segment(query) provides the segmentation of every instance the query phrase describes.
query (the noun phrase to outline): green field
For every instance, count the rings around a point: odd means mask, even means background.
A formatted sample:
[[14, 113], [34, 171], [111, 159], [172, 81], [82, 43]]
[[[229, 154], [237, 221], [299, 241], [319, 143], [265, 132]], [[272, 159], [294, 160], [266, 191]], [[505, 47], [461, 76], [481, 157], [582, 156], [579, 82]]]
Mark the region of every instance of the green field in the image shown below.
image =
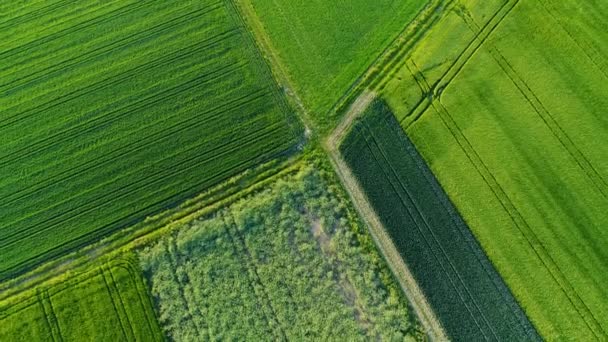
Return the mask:
[[178, 203], [246, 169], [291, 150], [299, 140], [298, 121], [286, 104], [230, 1], [91, 1], [25, 1], [18, 6], [2, 3], [0, 57], [0, 204], [0, 280], [5, 280], [67, 251], [74, 250], [110, 233]]
[[268, 0], [244, 0], [251, 3], [272, 45], [272, 52], [278, 55], [279, 62], [284, 67], [293, 89], [302, 100], [315, 121], [324, 125], [331, 124], [330, 110], [389, 44], [393, 40], [399, 35], [428, 1], [424, 0], [340, 0], [336, 1]]
[[372, 103], [360, 121], [356, 123], [340, 147], [341, 152], [395, 245], [443, 327], [448, 337], [456, 341], [468, 341], [477, 339], [505, 341], [512, 340], [540, 340], [534, 329], [490, 262], [410, 141], [406, 137], [384, 101], [379, 100]]
[[81, 275], [73, 276], [58, 284], [46, 287], [38, 287], [32, 295], [15, 303], [0, 303], [0, 340], [7, 341], [163, 341], [164, 338], [154, 315], [154, 311], [138, 267], [129, 260], [116, 260], [98, 267]]
[[606, 339], [608, 330], [608, 256], [604, 248], [608, 245], [608, 151], [608, 122], [605, 112], [608, 107], [607, 39], [606, 20], [608, 8], [604, 3], [589, 1], [471, 1], [461, 2], [448, 11], [403, 62], [402, 67], [381, 90], [407, 134], [425, 159], [513, 293], [543, 337], [551, 340], [575, 337], [580, 340]]
[[169, 338], [175, 340], [366, 340], [371, 338], [383, 340], [417, 340], [423, 337], [400, 289], [377, 251], [368, 233], [360, 226], [340, 187], [331, 184], [336, 181], [331, 174], [306, 166], [296, 172], [286, 176], [261, 190], [210, 216], [197, 219], [181, 227], [175, 233], [139, 251], [143, 269], [150, 283], [160, 322]]

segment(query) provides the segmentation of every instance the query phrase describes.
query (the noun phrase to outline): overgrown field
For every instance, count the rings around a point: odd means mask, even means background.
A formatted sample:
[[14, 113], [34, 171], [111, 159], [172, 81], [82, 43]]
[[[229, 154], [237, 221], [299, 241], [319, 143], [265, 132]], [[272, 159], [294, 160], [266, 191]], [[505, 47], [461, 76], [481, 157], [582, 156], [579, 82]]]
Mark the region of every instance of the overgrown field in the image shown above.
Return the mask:
[[367, 233], [354, 216], [341, 189], [332, 184], [334, 177], [306, 166], [209, 217], [202, 217], [180, 228], [173, 234], [139, 251], [143, 268], [150, 284], [160, 322], [168, 337], [175, 340], [326, 340], [399, 339], [414, 340], [423, 338], [401, 291]]
[[291, 150], [299, 139], [298, 124], [270, 76], [231, 1], [80, 1], [26, 1], [16, 5], [3, 4], [0, 18], [0, 94], [0, 269], [0, 280], [4, 280], [68, 250], [72, 250], [175, 204], [254, 165]]
[[164, 338], [154, 315], [154, 310], [142, 278], [140, 269], [129, 260], [117, 260], [100, 266], [84, 274], [69, 277], [61, 283], [46, 287], [39, 287], [28, 296], [16, 303], [12, 299], [0, 303], [0, 340], [7, 341], [163, 341]]
[[261, 34], [269, 37], [272, 52], [276, 54], [296, 93], [302, 100], [315, 121], [323, 126], [331, 123], [330, 110], [388, 45], [398, 36], [428, 1], [424, 0], [340, 0], [336, 1], [250, 0], [242, 0], [252, 5], [254, 14], [261, 22], [263, 28]]
[[356, 123], [340, 147], [345, 159], [367, 196], [426, 298], [450, 339], [461, 341], [476, 340], [482, 338], [486, 340], [534, 340], [538, 338], [532, 326], [493, 267], [418, 153], [402, 131], [389, 108], [383, 101], [375, 101], [369, 107], [361, 120]]
[[581, 340], [602, 340], [608, 338], [608, 253], [608, 210], [608, 116], [608, 64], [606, 20], [608, 8], [604, 2], [543, 0], [535, 1], [480, 1], [468, 0], [455, 3], [403, 62], [402, 66], [381, 90], [407, 134], [416, 146], [466, 221], [494, 265], [543, 337], [549, 339], [575, 338]]

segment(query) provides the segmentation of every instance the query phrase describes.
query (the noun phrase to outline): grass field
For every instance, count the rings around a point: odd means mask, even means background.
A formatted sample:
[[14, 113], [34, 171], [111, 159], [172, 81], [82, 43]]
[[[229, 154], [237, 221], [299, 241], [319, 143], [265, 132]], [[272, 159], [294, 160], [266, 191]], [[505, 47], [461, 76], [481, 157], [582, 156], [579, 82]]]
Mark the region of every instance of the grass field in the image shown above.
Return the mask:
[[402, 67], [381, 90], [407, 134], [423, 156], [499, 272], [542, 336], [551, 340], [575, 337], [582, 340], [602, 340], [608, 338], [608, 291], [605, 285], [608, 280], [607, 247], [608, 203], [608, 121], [606, 117], [608, 83], [605, 21], [595, 19], [608, 15], [608, 8], [597, 1], [460, 1], [442, 18], [403, 62]]
[[300, 96], [315, 121], [323, 126], [330, 125], [335, 118], [328, 117], [331, 108], [381, 53], [399, 34], [423, 7], [427, 0], [378, 0], [374, 1], [360, 0], [319, 1], [265, 0], [243, 0], [251, 3], [273, 47], [272, 52], [278, 55], [279, 63], [283, 65], [296, 93]]
[[203, 217], [183, 226], [170, 236], [142, 249], [139, 253], [157, 308], [159, 320], [169, 338], [177, 340], [282, 340], [343, 340], [382, 339], [417, 340], [423, 338], [400, 289], [375, 248], [372, 240], [353, 214], [341, 189], [331, 184], [336, 180], [324, 171], [318, 171], [309, 166], [304, 167], [209, 217]]
[[0, 280], [5, 280], [65, 251], [72, 250], [180, 202], [248, 168], [292, 149], [299, 140], [299, 124], [286, 104], [230, 1], [141, 2], [128, 0], [104, 2], [88, 0], [76, 2], [53, 1], [25, 1], [19, 6], [2, 5], [0, 28], [3, 38], [0, 42], [0, 182]]
[[454, 208], [422, 159], [405, 135], [385, 102], [379, 100], [371, 104], [360, 121], [356, 123], [340, 147], [345, 160], [351, 169], [418, 284], [449, 338], [458, 341], [482, 339], [486, 340], [536, 340], [538, 336], [507, 288]]
[[5, 341], [123, 341], [163, 341], [164, 338], [154, 315], [154, 311], [138, 267], [127, 260], [119, 260], [110, 262], [79, 276], [73, 276], [58, 284], [47, 287], [38, 287], [32, 295], [15, 304], [0, 303], [0, 340]]

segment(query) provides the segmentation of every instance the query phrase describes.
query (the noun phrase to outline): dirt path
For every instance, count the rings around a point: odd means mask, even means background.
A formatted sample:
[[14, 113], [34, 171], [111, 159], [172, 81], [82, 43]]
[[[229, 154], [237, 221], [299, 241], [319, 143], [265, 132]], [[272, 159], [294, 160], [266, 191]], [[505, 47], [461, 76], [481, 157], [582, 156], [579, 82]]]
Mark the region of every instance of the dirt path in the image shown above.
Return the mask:
[[348, 192], [359, 215], [367, 225], [376, 244], [387, 261], [391, 270], [395, 275], [401, 287], [412, 306], [419, 320], [422, 324], [431, 340], [438, 341], [448, 341], [447, 335], [407, 266], [368, 200], [353, 174], [339, 152], [339, 144], [357, 117], [363, 112], [376, 96], [373, 92], [364, 92], [351, 106], [349, 110], [337, 127], [324, 143], [325, 148], [330, 156], [333, 165], [344, 186]]

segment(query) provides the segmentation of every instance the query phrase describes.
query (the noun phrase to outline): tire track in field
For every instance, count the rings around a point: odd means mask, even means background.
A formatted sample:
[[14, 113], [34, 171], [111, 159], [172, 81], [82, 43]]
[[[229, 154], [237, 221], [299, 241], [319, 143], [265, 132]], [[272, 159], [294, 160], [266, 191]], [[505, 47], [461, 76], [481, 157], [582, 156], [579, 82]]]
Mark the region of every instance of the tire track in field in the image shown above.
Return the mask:
[[80, 30], [106, 23], [126, 15], [149, 4], [148, 2], [138, 2], [129, 4], [99, 15], [69, 27], [42, 37], [37, 38], [22, 45], [11, 48], [0, 52], [0, 61], [4, 60], [15, 55], [29, 51], [46, 43], [51, 42], [69, 35]]
[[[576, 146], [527, 84], [519, 75], [498, 49], [496, 46], [490, 44], [487, 48], [493, 58], [509, 78], [513, 84], [524, 97], [556, 138], [601, 194], [606, 198], [605, 188], [606, 184], [594, 167]], [[601, 325], [593, 313], [588, 307], [575, 289], [568, 280], [534, 232], [526, 223], [527, 228], [532, 232], [534, 241], [536, 239], [549, 260], [549, 264], [556, 269], [556, 275], [552, 275], [554, 279], [560, 286], [572, 304], [579, 313], [593, 334], [599, 338], [595, 330], [599, 332], [600, 336], [607, 336]], [[515, 206], [501, 187], [501, 190], [509, 203], [517, 210]], [[566, 282], [565, 289], [563, 285], [558, 281]], [[446, 108], [441, 104], [447, 114], [450, 115]], [[597, 184], [598, 180], [594, 177], [599, 177], [600, 184]], [[484, 164], [484, 167], [490, 172], [488, 167]], [[518, 216], [524, 217], [518, 211]], [[583, 157], [582, 161], [576, 157]], [[545, 266], [550, 273], [551, 269]], [[465, 135], [457, 128], [463, 136]], [[478, 157], [482, 164], [484, 162]], [[588, 314], [591, 318], [585, 317]], [[498, 180], [494, 180], [498, 185]]]
[[[487, 256], [472, 232], [450, 203], [446, 193], [427, 167], [418, 151], [412, 145], [408, 147], [408, 152], [414, 161], [418, 169], [423, 175], [436, 197], [440, 202], [445, 211], [448, 213], [453, 226], [457, 228], [461, 236], [474, 253], [475, 258], [494, 287], [494, 288], [501, 296], [504, 302], [510, 310], [522, 330], [530, 337], [537, 336], [536, 331], [530, 331], [530, 323], [522, 309], [514, 299], [513, 295], [498, 273], [493, 267]], [[388, 122], [388, 126], [395, 130], [404, 131], [398, 126], [394, 126]], [[418, 211], [422, 216], [422, 211]]]
[[[469, 313], [472, 320], [487, 341], [488, 338], [484, 332], [479, 322], [469, 306], [463, 297], [463, 294], [459, 291], [454, 279], [447, 270], [445, 263], [440, 261], [439, 257], [432, 246], [433, 245], [429, 240], [427, 235], [423, 233], [421, 228], [414, 216], [409, 205], [407, 205], [402, 193], [398, 190], [397, 186], [387, 172], [388, 172], [385, 167], [380, 166], [383, 172], [384, 177], [388, 180], [392, 188], [399, 198], [401, 203], [407, 210], [408, 216], [414, 224], [426, 246], [431, 250], [436, 262], [443, 271], [443, 274], [448, 275], [448, 280], [452, 287], [456, 292], [462, 303], [465, 303], [465, 310]], [[364, 139], [368, 149], [378, 165], [383, 165], [378, 158], [377, 154], [373, 152], [372, 144], [376, 145], [376, 148], [380, 149], [374, 142], [370, 143], [366, 134], [359, 130], [358, 135]], [[366, 127], [368, 131], [370, 130]]]
[[[554, 13], [556, 11], [554, 7], [551, 6], [544, 0], [539, 1], [543, 8], [558, 25], [586, 56], [599, 70], [603, 74], [604, 78], [608, 79], [608, 65], [606, 62], [606, 58], [603, 54], [599, 52], [594, 44], [588, 42], [587, 40], [583, 39], [583, 43], [576, 39], [570, 30], [568, 30], [564, 24], [557, 17]], [[549, 9], [550, 6], [552, 9]]]
[[[112, 272], [111, 268], [107, 265], [103, 265], [102, 270], [105, 280], [107, 280], [107, 284], [111, 287], [116, 295], [115, 300], [116, 300], [116, 304], [119, 310], [119, 318], [122, 326], [123, 319], [127, 319], [125, 325], [128, 326], [128, 330], [133, 339], [133, 341], [137, 341], [136, 335], [134, 329], [133, 330], [134, 325], [126, 309], [125, 303], [122, 297], [123, 297]], [[121, 314], [124, 317], [120, 317]], [[130, 302], [126, 304], [131, 304]]]
[[[254, 144], [260, 140], [277, 131], [282, 127], [280, 122], [273, 125], [239, 136], [239, 138], [201, 154], [191, 153], [200, 148], [200, 145], [195, 145], [185, 150], [157, 161], [157, 165], [166, 160], [170, 160], [181, 154], [190, 155], [188, 158], [180, 160], [181, 169], [177, 171], [170, 169], [161, 169], [145, 178], [139, 178], [116, 191], [112, 191], [98, 197], [82, 206], [73, 207], [49, 217], [45, 218], [41, 221], [7, 235], [0, 244], [0, 249], [4, 249], [13, 245], [25, 237], [29, 239], [41, 234], [48, 230], [60, 225], [65, 225], [66, 220], [72, 220], [97, 209], [101, 206], [110, 204], [115, 201], [131, 194], [132, 191], [152, 186], [163, 181], [167, 176], [175, 177], [200, 165], [220, 158], [233, 152], [236, 147], [248, 144]], [[8, 224], [7, 226], [18, 224], [22, 221], [53, 209], [70, 202], [73, 198], [68, 198], [53, 205], [21, 218]], [[91, 192], [105, 185], [105, 183], [89, 189], [83, 193]], [[70, 215], [75, 212], [75, 215]]]
[[[195, 184], [190, 186], [180, 194], [171, 194], [148, 205], [138, 210], [133, 210], [127, 215], [122, 216], [104, 225], [97, 229], [85, 232], [81, 235], [66, 241], [62, 244], [49, 248], [14, 265], [0, 270], [0, 279], [3, 280], [23, 273], [36, 267], [40, 262], [49, 260], [63, 254], [76, 251], [94, 241], [103, 237], [114, 230], [142, 219], [144, 214], [149, 215], [156, 213], [160, 210], [159, 206], [167, 206], [169, 202], [173, 202], [178, 198], [184, 198], [183, 194], [190, 196], [196, 192], [200, 192], [200, 186], [210, 183], [216, 183], [226, 179], [225, 173], [217, 173]], [[264, 161], [274, 155], [275, 156], [288, 150], [291, 146], [290, 142], [287, 146], [277, 146], [271, 145], [267, 149], [273, 151], [262, 155], [255, 155], [246, 159], [242, 158], [240, 162], [232, 166], [231, 175], [235, 172], [241, 172], [250, 166]], [[150, 192], [147, 196], [139, 199], [140, 202], [146, 202], [150, 198], [156, 198], [157, 193], [174, 184], [168, 184], [170, 185], [154, 192]]]
[[[591, 183], [602, 195], [606, 199], [608, 199], [608, 184], [597, 170], [581, 150], [576, 145], [570, 137], [526, 82], [517, 72], [495, 45], [490, 43], [486, 43], [486, 47], [490, 54], [508, 77], [512, 83], [518, 90], [531, 106], [543, 122], [578, 166], [585, 174]], [[474, 19], [467, 16], [464, 17], [469, 19], [464, 20], [471, 30], [478, 26]]]
[[[502, 5], [483, 26], [467, 44], [463, 50], [455, 59], [446, 70], [432, 85], [426, 84], [430, 90], [425, 97], [428, 97], [431, 103], [440, 97], [444, 90], [450, 85], [452, 81], [461, 71], [471, 58], [481, 47], [487, 39], [497, 28], [519, 2], [519, 0], [507, 0]], [[420, 105], [431, 106], [422, 100], [403, 117], [405, 118], [410, 117], [414, 112], [418, 112]], [[409, 129], [425, 112], [423, 109], [405, 128], [405, 130]]]
[[290, 127], [294, 140], [305, 138], [298, 135], [300, 124], [296, 115], [292, 115], [293, 111], [286, 98], [279, 88], [280, 81], [275, 80], [272, 67], [266, 56], [262, 54], [263, 49], [259, 44], [238, 7], [234, 0], [226, 0], [226, 6], [228, 10], [228, 14], [234, 18], [235, 25], [241, 34], [247, 51], [251, 55], [252, 64], [260, 78], [264, 79], [271, 89], [273, 97], [283, 113], [286, 121]]
[[49, 135], [40, 140], [36, 141], [31, 144], [12, 151], [0, 157], [0, 167], [31, 157], [34, 153], [39, 153], [52, 147], [92, 131], [116, 122], [136, 112], [151, 107], [180, 95], [186, 90], [190, 90], [213, 82], [225, 76], [225, 72], [234, 67], [238, 63], [234, 63], [200, 75], [167, 89], [161, 89], [156, 92], [136, 101], [127, 104], [120, 108], [115, 109], [107, 113], [100, 111], [98, 116], [83, 122], [73, 125], [66, 129]]
[[[278, 340], [288, 340], [285, 332], [274, 307], [265, 285], [262, 281], [258, 271], [258, 267], [248, 247], [244, 238], [239, 230], [231, 213], [227, 212], [223, 215], [226, 230], [234, 246], [237, 255], [242, 255], [245, 263], [244, 267], [248, 273], [249, 283], [252, 288], [257, 299], [263, 311], [269, 310], [270, 313], [264, 312], [268, 326]], [[270, 324], [271, 320], [274, 323]]]
[[[428, 248], [432, 251], [436, 261], [448, 278], [453, 288], [457, 293], [473, 321], [474, 321], [485, 340], [492, 340], [485, 332], [490, 331], [494, 339], [498, 341], [499, 339], [494, 330], [468, 288], [445, 250], [424, 216], [414, 202], [411, 194], [403, 184], [399, 181], [399, 177], [395, 171], [390, 165], [388, 158], [382, 151], [375, 138], [370, 127], [365, 126], [369, 134], [362, 134], [370, 151], [378, 165], [383, 165], [386, 167], [382, 167], [385, 178], [390, 180], [391, 186], [399, 196], [401, 202], [408, 212], [408, 215], [416, 227], [421, 236], [424, 240]], [[438, 250], [445, 260], [442, 262], [435, 251]], [[378, 152], [374, 153], [371, 145], [375, 145]], [[427, 234], [423, 233], [422, 227], [426, 227]], [[478, 321], [477, 316], [481, 316], [483, 322]], [[401, 192], [396, 188], [401, 188], [405, 193]], [[367, 135], [371, 138], [371, 142], [367, 139]], [[380, 158], [384, 160], [384, 162], [380, 162]], [[404, 199], [403, 194], [408, 198]], [[407, 203], [413, 204], [413, 207]], [[387, 173], [391, 173], [392, 177]], [[395, 182], [391, 181], [392, 178]]]
[[[232, 111], [239, 110], [255, 101], [265, 97], [266, 94], [259, 90], [234, 99], [231, 101], [202, 112], [201, 115], [213, 114], [202, 120], [194, 116], [182, 121], [176, 123], [152, 134], [145, 135], [142, 139], [138, 140], [109, 151], [100, 155], [95, 159], [82, 164], [79, 164], [60, 173], [46, 178], [25, 188], [23, 188], [4, 197], [2, 206], [6, 206], [10, 205], [16, 201], [26, 198], [42, 190], [48, 186], [55, 185], [61, 182], [75, 178], [93, 169], [99, 168], [109, 163], [114, 162], [116, 158], [122, 158], [145, 149], [150, 145], [155, 145], [166, 139], [170, 139], [173, 135], [186, 129], [196, 128], [224, 114], [228, 114]], [[138, 132], [147, 130], [152, 126], [157, 125], [156, 121], [147, 126], [144, 126], [137, 130], [131, 131], [128, 133], [137, 135]], [[168, 120], [171, 118], [164, 118], [160, 121]]]
[[[447, 110], [439, 101], [435, 101], [433, 105], [446, 128], [450, 131], [452, 135], [471, 163], [497, 198], [503, 208], [508, 214], [513, 222], [543, 265], [558, 285], [591, 331], [599, 340], [601, 336], [607, 336], [603, 332], [600, 325], [594, 317], [590, 310], [582, 300], [574, 288], [567, 279], [542, 242], [531, 228], [523, 216], [515, 206], [510, 198], [483, 161]], [[595, 330], [601, 331], [600, 336]]]
[[[148, 296], [148, 291], [144, 284], [140, 284], [142, 275], [136, 271], [138, 268], [138, 266], [134, 266], [130, 260], [122, 259], [113, 260], [111, 265], [107, 266], [109, 267], [111, 273], [113, 268], [120, 268], [126, 271], [129, 275], [132, 281], [138, 296], [139, 300], [139, 306], [143, 313], [145, 313], [147, 326], [151, 334], [154, 335], [155, 330], [151, 321], [150, 313], [150, 309], [153, 308], [153, 304], [151, 301], [151, 296]], [[142, 292], [146, 294], [145, 300], [142, 296]], [[150, 306], [146, 307], [145, 302], [149, 302]], [[156, 320], [155, 316], [153, 319]], [[142, 285], [144, 285], [143, 289]]]
[[185, 289], [189, 284], [191, 286], [187, 272], [180, 268], [178, 258], [179, 258], [177, 245], [174, 237], [169, 238], [165, 244], [166, 250], [166, 254], [177, 291], [187, 313], [187, 322], [190, 322], [199, 338], [203, 338], [205, 336], [200, 332], [204, 331], [208, 331], [207, 327], [201, 327], [194, 318], [197, 311], [199, 311], [198, 308], [191, 306], [186, 296]]
[[[57, 317], [53, 308], [52, 304], [48, 290], [44, 289], [38, 289], [37, 292], [38, 301], [40, 304], [41, 309], [50, 332], [52, 340], [56, 342], [62, 342], [63, 340]], [[48, 306], [48, 311], [47, 308], [47, 304]]]
[[[215, 46], [236, 35], [236, 31], [232, 30], [228, 30], [182, 49], [176, 51], [162, 56], [101, 80], [72, 91], [59, 97], [55, 97], [48, 101], [9, 116], [0, 121], [0, 131], [29, 118], [44, 113], [50, 109], [67, 103], [80, 97], [98, 92], [102, 90], [116, 85], [135, 76], [170, 63], [173, 63]], [[7, 112], [11, 111], [17, 105], [7, 110]]]
[[22, 14], [22, 15], [10, 17], [7, 21], [0, 23], [0, 31], [4, 31], [7, 27], [13, 27], [20, 24], [30, 22], [41, 17], [43, 17], [48, 14], [56, 14], [57, 10], [68, 5], [72, 5], [74, 4], [72, 0], [61, 0], [53, 3], [49, 5], [44, 6], [33, 11]]
[[[54, 64], [47, 67], [2, 84], [0, 84], [0, 91], [8, 95], [50, 76], [54, 74], [58, 74], [62, 72], [66, 69], [70, 70], [82, 65], [86, 64], [102, 56], [110, 54], [115, 51], [135, 45], [151, 37], [155, 37], [183, 24], [188, 21], [208, 14], [220, 8], [220, 6], [202, 8], [204, 9], [195, 10], [148, 28], [142, 31], [138, 31], [128, 36], [113, 40], [108, 43]], [[20, 73], [21, 70], [8, 74], [7, 77]]]
[[114, 295], [113, 296], [113, 291], [117, 291], [116, 287], [110, 285], [106, 276], [106, 272], [104, 271], [103, 267], [100, 267], [98, 272], [104, 283], [106, 291], [112, 305], [113, 310], [119, 323], [122, 333], [124, 337], [127, 341], [131, 340], [132, 341], [134, 340], [134, 336], [131, 326], [128, 334], [127, 332], [129, 329], [125, 327], [125, 324], [121, 316], [127, 313], [124, 313], [124, 307], [122, 307], [123, 311], [122, 312], [119, 308], [120, 305], [116, 303], [116, 299]]

